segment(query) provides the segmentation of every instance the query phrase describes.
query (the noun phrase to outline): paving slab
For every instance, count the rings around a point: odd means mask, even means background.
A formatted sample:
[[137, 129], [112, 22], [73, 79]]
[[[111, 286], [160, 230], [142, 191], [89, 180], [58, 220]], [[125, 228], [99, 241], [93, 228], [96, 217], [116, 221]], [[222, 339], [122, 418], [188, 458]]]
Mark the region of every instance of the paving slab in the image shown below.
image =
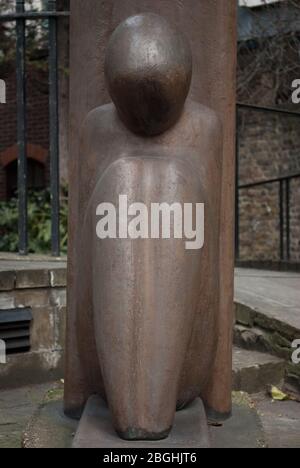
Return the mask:
[[43, 385], [38, 385], [0, 392], [0, 448], [21, 448], [22, 434], [33, 415], [37, 410], [48, 390], [53, 388], [53, 383], [49, 384]]
[[266, 444], [268, 448], [300, 448], [300, 403], [293, 401], [273, 401], [262, 394], [253, 397], [261, 422], [264, 434]]
[[58, 398], [56, 397], [42, 404], [34, 415], [22, 434], [22, 447], [27, 449], [40, 448], [53, 448], [60, 449], [71, 448], [78, 424], [78, 422], [69, 418], [64, 415], [63, 409], [62, 394]]
[[243, 392], [233, 392], [233, 404], [232, 417], [221, 426], [210, 428], [213, 448], [223, 449], [234, 448], [244, 449], [255, 448], [265, 448], [266, 446], [265, 438], [261, 422], [253, 401], [247, 393]]
[[284, 324], [294, 330], [299, 332], [300, 339], [300, 273], [286, 272], [279, 272], [238, 268], [235, 272], [235, 302], [246, 306], [251, 310], [261, 313], [271, 320]]

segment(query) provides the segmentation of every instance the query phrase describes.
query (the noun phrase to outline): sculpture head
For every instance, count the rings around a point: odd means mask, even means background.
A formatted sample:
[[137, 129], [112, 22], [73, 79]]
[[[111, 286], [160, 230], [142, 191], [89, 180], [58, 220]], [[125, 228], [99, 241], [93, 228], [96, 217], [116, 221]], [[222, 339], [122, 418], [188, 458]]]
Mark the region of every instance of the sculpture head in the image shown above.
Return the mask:
[[181, 115], [190, 87], [192, 72], [192, 56], [190, 46], [184, 35], [170, 24], [163, 18], [155, 14], [142, 14], [131, 17], [119, 25], [113, 34], [108, 45], [105, 64], [105, 72], [108, 89], [112, 99], [124, 124], [133, 132], [147, 136], [153, 136], [164, 132], [174, 125]]

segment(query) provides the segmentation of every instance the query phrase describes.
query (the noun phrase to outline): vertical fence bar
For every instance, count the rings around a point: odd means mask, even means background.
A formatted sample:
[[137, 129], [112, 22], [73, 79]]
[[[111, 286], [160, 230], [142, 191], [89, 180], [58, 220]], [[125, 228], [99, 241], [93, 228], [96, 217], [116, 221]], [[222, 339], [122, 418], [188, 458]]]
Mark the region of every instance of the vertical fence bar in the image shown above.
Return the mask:
[[280, 219], [280, 260], [283, 261], [284, 259], [284, 181], [280, 179], [279, 186], [279, 199]]
[[240, 257], [240, 225], [239, 227], [240, 220], [239, 211], [240, 207], [239, 204], [240, 200], [239, 195], [239, 121], [238, 116], [239, 118], [238, 106], [236, 109], [236, 155], [235, 190], [235, 254], [237, 261]]
[[[18, 202], [19, 218], [18, 222], [19, 244], [19, 253], [25, 256], [28, 252], [28, 233], [27, 192], [27, 166], [26, 143], [26, 45], [25, 28], [26, 26], [24, 18], [16, 18], [16, 67], [17, 89], [17, 132], [18, 154]], [[24, 0], [16, 0], [16, 13], [24, 13], [25, 9], [24, 4]]]
[[290, 259], [290, 179], [287, 179], [286, 182], [286, 247], [287, 253], [286, 251], [287, 257], [287, 261], [291, 260]]
[[[52, 256], [60, 256], [60, 219], [59, 214], [60, 204], [59, 195], [60, 191], [59, 182], [59, 163], [58, 120], [58, 69], [57, 46], [57, 17], [50, 17], [49, 20], [49, 128], [50, 155], [51, 201], [51, 228], [52, 250]], [[56, 0], [48, 0], [48, 11], [56, 11]]]

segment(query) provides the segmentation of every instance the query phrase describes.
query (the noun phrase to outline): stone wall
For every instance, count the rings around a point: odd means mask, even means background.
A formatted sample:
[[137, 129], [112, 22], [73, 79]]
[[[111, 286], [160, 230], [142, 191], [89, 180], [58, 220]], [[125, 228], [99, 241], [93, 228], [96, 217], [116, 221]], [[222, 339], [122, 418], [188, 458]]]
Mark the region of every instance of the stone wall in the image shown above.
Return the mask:
[[286, 364], [286, 369], [285, 382], [293, 385], [300, 393], [300, 368], [299, 364], [293, 364], [291, 360], [291, 344], [295, 340], [299, 339], [299, 329], [287, 323], [264, 314], [242, 303], [235, 302], [235, 316], [236, 320], [234, 328], [234, 344], [240, 347], [248, 350], [271, 354], [285, 360]]
[[[239, 137], [240, 185], [286, 175], [300, 171], [300, 117], [292, 117], [267, 113], [262, 113], [246, 110], [239, 110]], [[280, 256], [279, 211], [279, 183], [254, 188], [240, 190], [240, 254], [241, 260], [279, 260]], [[291, 181], [291, 260], [300, 262], [300, 178]]]
[[31, 348], [29, 352], [12, 355], [7, 355], [7, 364], [0, 364], [0, 389], [14, 387], [58, 379], [63, 376], [63, 355], [65, 328], [66, 304], [66, 267], [61, 263], [43, 264], [39, 267], [32, 266], [29, 261], [19, 262], [20, 265], [6, 266], [1, 260], [0, 281], [0, 310], [27, 307], [31, 307], [33, 318], [30, 333]]

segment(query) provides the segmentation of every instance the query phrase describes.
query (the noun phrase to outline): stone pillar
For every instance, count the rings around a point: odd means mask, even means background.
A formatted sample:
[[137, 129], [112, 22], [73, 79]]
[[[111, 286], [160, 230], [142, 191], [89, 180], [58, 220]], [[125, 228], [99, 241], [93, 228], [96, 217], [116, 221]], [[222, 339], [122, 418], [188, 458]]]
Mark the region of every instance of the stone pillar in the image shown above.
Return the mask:
[[[70, 203], [68, 301], [68, 319], [67, 330], [65, 407], [68, 412], [76, 413], [76, 408], [82, 407], [84, 395], [84, 383], [80, 376], [80, 369], [75, 329], [76, 314], [81, 312], [76, 309], [76, 291], [80, 286], [76, 253], [79, 249], [77, 231], [81, 224], [79, 205], [78, 176], [88, 162], [83, 159], [79, 153], [79, 129], [88, 112], [92, 109], [110, 101], [104, 82], [104, 61], [106, 45], [111, 34], [119, 23], [135, 13], [153, 12], [165, 17], [178, 26], [188, 37], [193, 50], [194, 62], [193, 80], [191, 90], [191, 98], [212, 108], [220, 115], [224, 125], [224, 142], [222, 204], [221, 251], [221, 290], [219, 340], [216, 363], [211, 381], [203, 398], [208, 407], [218, 414], [226, 416], [231, 410], [231, 365], [233, 310], [234, 230], [235, 134], [235, 102], [236, 22], [236, 0], [121, 0], [89, 0], [88, 4], [83, 0], [71, 0], [70, 101]], [[74, 381], [76, 375], [76, 386]]]

